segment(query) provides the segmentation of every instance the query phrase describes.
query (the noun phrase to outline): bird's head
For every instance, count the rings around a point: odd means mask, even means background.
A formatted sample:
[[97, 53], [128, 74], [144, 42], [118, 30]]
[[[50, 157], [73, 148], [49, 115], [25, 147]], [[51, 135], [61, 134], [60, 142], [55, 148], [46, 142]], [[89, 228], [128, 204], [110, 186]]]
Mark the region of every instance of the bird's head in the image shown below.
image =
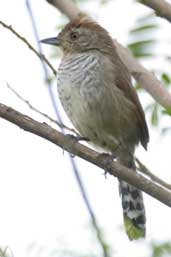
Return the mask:
[[61, 50], [62, 48], [64, 54], [68, 54], [77, 53], [93, 50], [104, 51], [109, 50], [110, 52], [112, 47], [113, 49], [113, 44], [112, 40], [107, 31], [94, 21], [83, 18], [81, 19], [76, 19], [67, 24], [57, 37], [49, 38], [40, 41], [43, 43], [61, 47]]

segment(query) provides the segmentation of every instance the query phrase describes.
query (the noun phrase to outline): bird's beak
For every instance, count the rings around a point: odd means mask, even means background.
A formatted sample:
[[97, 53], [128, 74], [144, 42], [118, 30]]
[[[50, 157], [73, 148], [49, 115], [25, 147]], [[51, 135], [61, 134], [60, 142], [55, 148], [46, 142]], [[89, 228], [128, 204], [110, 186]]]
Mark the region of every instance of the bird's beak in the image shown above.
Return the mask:
[[60, 46], [60, 43], [58, 37], [53, 37], [51, 38], [47, 38], [40, 41], [40, 43], [48, 44], [56, 46]]

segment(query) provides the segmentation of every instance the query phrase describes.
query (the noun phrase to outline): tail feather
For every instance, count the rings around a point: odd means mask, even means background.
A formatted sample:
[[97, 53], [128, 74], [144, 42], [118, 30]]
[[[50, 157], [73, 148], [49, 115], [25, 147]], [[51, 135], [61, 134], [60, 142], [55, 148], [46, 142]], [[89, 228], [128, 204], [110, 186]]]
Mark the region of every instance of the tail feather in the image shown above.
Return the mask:
[[[130, 240], [138, 239], [144, 237], [145, 237], [146, 229], [145, 225], [146, 225], [145, 207], [144, 206], [143, 197], [142, 192], [135, 187], [131, 185], [124, 181], [118, 181], [120, 182], [119, 189], [121, 197], [122, 203], [123, 213], [124, 223], [125, 229]], [[134, 160], [132, 156], [130, 158], [130, 155], [128, 159], [122, 158], [120, 158], [120, 162], [124, 165], [131, 169], [135, 170], [135, 165]]]
[[121, 180], [120, 185], [120, 193], [121, 195], [123, 212], [124, 222], [125, 229], [130, 240], [137, 239], [145, 236], [146, 229], [145, 228], [146, 217], [145, 216], [145, 210], [143, 200], [142, 192], [133, 186]]

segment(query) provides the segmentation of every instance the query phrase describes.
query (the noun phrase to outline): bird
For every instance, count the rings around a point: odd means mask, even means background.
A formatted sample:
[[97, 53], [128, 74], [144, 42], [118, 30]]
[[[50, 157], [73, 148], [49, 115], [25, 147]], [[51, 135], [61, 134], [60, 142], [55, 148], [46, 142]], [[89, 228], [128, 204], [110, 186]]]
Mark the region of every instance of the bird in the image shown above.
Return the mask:
[[[73, 125], [82, 137], [87, 138], [96, 147], [103, 150], [104, 152], [114, 154], [119, 163], [136, 172], [135, 159], [135, 148], [140, 143], [147, 151], [147, 145], [149, 141], [149, 134], [144, 112], [141, 105], [136, 91], [133, 86], [130, 72], [120, 58], [112, 38], [107, 31], [97, 22], [88, 18], [75, 18], [66, 25], [57, 36], [41, 40], [42, 43], [53, 45], [61, 48], [63, 54], [61, 62], [58, 69], [57, 84], [58, 92], [61, 103], [68, 117]], [[146, 218], [142, 192], [139, 189], [123, 180], [119, 180], [119, 190], [122, 204], [124, 225], [127, 235], [130, 240], [134, 240], [144, 238], [146, 233]]]

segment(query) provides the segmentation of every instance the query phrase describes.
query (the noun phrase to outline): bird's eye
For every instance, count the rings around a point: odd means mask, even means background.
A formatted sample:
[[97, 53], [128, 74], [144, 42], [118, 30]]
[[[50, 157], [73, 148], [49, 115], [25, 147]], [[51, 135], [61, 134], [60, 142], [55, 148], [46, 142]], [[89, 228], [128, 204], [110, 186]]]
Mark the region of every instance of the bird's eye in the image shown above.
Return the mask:
[[70, 37], [72, 41], [73, 39], [73, 41], [78, 39], [78, 35], [79, 36], [77, 32], [71, 32]]

